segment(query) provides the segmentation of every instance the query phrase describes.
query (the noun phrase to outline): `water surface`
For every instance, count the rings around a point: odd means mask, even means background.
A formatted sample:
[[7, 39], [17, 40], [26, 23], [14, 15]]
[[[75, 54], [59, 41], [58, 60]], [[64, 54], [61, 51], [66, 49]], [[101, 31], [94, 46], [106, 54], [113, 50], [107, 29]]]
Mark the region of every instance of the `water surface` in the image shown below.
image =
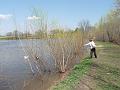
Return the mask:
[[24, 53], [22, 49], [21, 48], [20, 42], [16, 40], [1, 40], [0, 43], [0, 90], [22, 90], [22, 88], [24, 85], [24, 81], [31, 79], [32, 75], [31, 71], [28, 64], [24, 59], [23, 56], [24, 58]]

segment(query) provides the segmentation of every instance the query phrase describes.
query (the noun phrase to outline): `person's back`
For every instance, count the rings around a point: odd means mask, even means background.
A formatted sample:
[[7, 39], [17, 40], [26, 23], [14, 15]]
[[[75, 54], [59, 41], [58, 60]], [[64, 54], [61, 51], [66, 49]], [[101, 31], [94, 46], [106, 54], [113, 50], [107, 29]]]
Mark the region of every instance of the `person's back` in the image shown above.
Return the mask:
[[92, 40], [90, 43], [91, 49], [94, 48], [96, 48], [96, 46], [94, 42]]
[[92, 58], [94, 52], [95, 59], [96, 57], [97, 59], [96, 50], [96, 46], [93, 40], [92, 41], [90, 38], [89, 43], [85, 44], [85, 46], [89, 46], [90, 48], [90, 57]]

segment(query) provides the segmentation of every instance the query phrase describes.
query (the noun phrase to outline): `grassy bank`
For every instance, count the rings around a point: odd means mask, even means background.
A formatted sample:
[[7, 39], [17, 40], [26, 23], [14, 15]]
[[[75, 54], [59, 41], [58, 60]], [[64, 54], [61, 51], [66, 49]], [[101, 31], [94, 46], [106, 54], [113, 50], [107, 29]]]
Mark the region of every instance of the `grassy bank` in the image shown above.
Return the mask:
[[9, 38], [2, 36], [1, 35], [0, 40], [9, 40]]
[[85, 74], [88, 72], [92, 63], [92, 61], [88, 58], [86, 58], [83, 60], [82, 61], [80, 64], [74, 66], [74, 67], [71, 73], [67, 76], [65, 80], [62, 81], [57, 85], [53, 87], [53, 90], [72, 90], [72, 89], [79, 81], [84, 75]]
[[94, 75], [94, 79], [96, 83], [96, 86], [98, 86], [94, 89], [99, 90], [120, 90], [120, 46], [116, 45], [112, 43], [106, 42], [102, 43], [104, 42], [98, 42], [98, 44], [104, 46], [102, 47], [97, 48], [100, 50], [98, 61], [94, 61], [94, 66], [97, 66], [95, 67], [96, 69], [96, 74]]
[[[19, 37], [9, 36], [2, 36], [1, 38], [0, 36], [0, 40], [19, 40]], [[20, 37], [20, 39], [32, 39], [32, 37], [26, 37], [28, 38], [24, 37]]]
[[83, 60], [80, 64], [76, 65], [72, 71], [66, 79], [62, 81], [57, 85], [55, 86], [53, 90], [120, 90], [120, 46], [117, 45], [109, 42], [97, 42], [97, 50], [98, 58], [96, 59], [92, 58], [94, 59], [91, 60], [87, 58]]
[[[92, 64], [90, 70], [91, 71], [87, 74], [85, 76], [82, 80], [82, 83], [85, 83], [83, 84], [76, 84], [77, 88], [73, 89], [74, 90], [120, 90], [120, 46], [117, 45], [109, 42], [97, 42], [97, 47], [98, 45], [97, 50], [98, 58], [96, 59], [92, 59]], [[85, 86], [86, 88], [82, 87]], [[81, 83], [81, 81], [79, 82], [80, 83]]]

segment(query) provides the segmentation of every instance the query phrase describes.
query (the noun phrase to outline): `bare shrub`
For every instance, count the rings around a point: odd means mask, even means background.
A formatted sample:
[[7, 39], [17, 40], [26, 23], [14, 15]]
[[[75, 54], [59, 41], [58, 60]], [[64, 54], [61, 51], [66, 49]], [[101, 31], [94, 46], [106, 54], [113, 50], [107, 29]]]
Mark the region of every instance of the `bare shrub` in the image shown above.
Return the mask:
[[47, 19], [44, 18], [46, 17], [41, 16], [36, 10], [36, 17], [40, 17], [41, 18], [34, 21], [28, 23], [28, 25], [29, 29], [32, 34], [31, 40], [30, 41], [28, 37], [27, 47], [29, 48], [26, 48], [27, 54], [28, 54], [31, 61], [32, 62], [33, 62], [37, 69], [41, 74], [43, 70], [44, 71], [47, 71], [45, 70], [52, 71], [53, 69], [57, 69], [57, 71], [62, 72], [64, 72], [71, 67], [77, 62], [78, 59], [79, 61], [81, 56], [82, 58], [83, 52], [81, 49], [82, 49], [85, 39], [87, 36], [87, 34], [86, 34], [89, 28], [89, 26], [88, 28], [89, 23], [84, 21], [85, 22], [81, 22], [80, 26], [78, 31], [67, 31], [58, 27], [58, 28], [53, 31], [51, 32], [53, 33], [48, 33], [48, 25]]
[[53, 58], [55, 65], [56, 68], [58, 68], [59, 72], [65, 72], [67, 68], [68, 69], [73, 63], [75, 63], [78, 58], [76, 57], [81, 57], [82, 53], [82, 51], [80, 50], [83, 45], [82, 38], [82, 36], [80, 32], [78, 31], [76, 32], [70, 32], [70, 33], [68, 32], [58, 33], [56, 38], [52, 39], [49, 39], [48, 42], [50, 49], [51, 54]]

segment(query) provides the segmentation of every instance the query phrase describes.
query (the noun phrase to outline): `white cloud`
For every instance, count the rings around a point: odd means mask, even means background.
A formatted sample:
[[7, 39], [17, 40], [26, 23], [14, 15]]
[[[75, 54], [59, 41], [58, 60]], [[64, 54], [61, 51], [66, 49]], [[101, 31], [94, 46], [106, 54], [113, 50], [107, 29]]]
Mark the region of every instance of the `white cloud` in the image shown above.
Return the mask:
[[27, 19], [30, 20], [36, 20], [40, 19], [40, 17], [34, 16], [28, 16]]
[[11, 18], [13, 16], [10, 14], [0, 14], [0, 20], [3, 20]]

